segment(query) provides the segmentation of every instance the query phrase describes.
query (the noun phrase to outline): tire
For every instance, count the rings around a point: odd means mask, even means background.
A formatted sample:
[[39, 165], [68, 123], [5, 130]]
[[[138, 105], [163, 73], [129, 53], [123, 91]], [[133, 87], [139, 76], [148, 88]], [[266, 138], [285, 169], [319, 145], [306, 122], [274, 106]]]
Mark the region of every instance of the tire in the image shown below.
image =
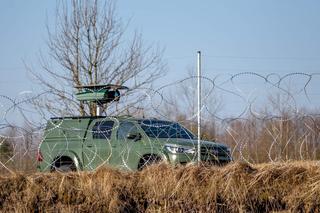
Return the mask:
[[51, 171], [54, 172], [64, 172], [62, 173], [77, 171], [77, 169], [71, 158], [64, 156], [57, 158], [52, 164]]
[[153, 165], [161, 162], [161, 158], [159, 156], [155, 155], [146, 155], [142, 157], [139, 162], [138, 169], [140, 171], [145, 168], [151, 165]]
[[62, 165], [60, 166], [55, 168], [55, 171], [64, 173], [68, 172], [72, 172], [77, 170], [76, 169], [74, 165], [75, 164], [64, 164], [66, 165]]

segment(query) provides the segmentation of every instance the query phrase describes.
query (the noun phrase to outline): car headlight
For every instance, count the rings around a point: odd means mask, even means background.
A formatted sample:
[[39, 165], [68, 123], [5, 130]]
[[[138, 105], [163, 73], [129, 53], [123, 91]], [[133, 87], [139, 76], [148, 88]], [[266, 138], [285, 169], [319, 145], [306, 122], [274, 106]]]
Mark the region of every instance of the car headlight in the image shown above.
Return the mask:
[[195, 148], [193, 147], [188, 147], [182, 146], [171, 144], [166, 144], [165, 147], [165, 149], [171, 153], [176, 154], [183, 153], [190, 154], [194, 154], [195, 152]]

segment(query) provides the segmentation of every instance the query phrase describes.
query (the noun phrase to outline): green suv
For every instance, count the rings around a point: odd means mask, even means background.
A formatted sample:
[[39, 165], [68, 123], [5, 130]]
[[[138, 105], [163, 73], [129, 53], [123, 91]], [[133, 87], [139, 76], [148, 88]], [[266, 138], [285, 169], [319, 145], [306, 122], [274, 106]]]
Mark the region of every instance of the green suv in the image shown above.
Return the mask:
[[[97, 117], [65, 117], [53, 118], [49, 120], [45, 131], [43, 140], [39, 148], [37, 157], [38, 163], [38, 169], [41, 171], [70, 171], [93, 170], [106, 165], [117, 168], [128, 170], [140, 170], [146, 166], [160, 161], [164, 161], [174, 165], [191, 163], [197, 161], [197, 138], [187, 129], [178, 123], [169, 121], [154, 119], [138, 119], [130, 117], [107, 117], [99, 116]], [[205, 141], [201, 141], [201, 161], [204, 161], [216, 164], [226, 164], [232, 160], [230, 148], [225, 145], [214, 142]]]

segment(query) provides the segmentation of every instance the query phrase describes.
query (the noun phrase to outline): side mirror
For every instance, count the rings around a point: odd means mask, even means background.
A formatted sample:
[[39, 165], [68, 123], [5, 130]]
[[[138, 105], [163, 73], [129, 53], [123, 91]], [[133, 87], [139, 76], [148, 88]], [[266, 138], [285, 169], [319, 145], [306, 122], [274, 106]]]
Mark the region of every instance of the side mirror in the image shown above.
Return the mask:
[[141, 140], [142, 137], [140, 133], [135, 132], [131, 132], [133, 133], [129, 133], [127, 136], [127, 140], [128, 139], [136, 141]]

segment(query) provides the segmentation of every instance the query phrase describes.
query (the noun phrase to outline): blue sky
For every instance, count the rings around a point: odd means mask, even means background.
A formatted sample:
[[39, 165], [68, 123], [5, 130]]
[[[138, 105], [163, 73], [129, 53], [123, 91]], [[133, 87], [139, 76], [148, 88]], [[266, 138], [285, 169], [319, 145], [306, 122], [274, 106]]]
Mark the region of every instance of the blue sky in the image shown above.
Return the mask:
[[[203, 54], [203, 74], [211, 78], [228, 73], [233, 74], [241, 72], [255, 72], [265, 75], [269, 73], [277, 73], [281, 75], [292, 72], [315, 73], [320, 73], [320, 1], [312, 0], [270, 0], [266, 1], [246, 0], [238, 1], [234, 0], [172, 1], [166, 0], [158, 1], [142, 0], [136, 1], [118, 0], [118, 14], [125, 20], [131, 19], [128, 31], [129, 35], [135, 28], [142, 33], [146, 42], [160, 45], [166, 49], [164, 57], [168, 64], [168, 75], [163, 79], [158, 81], [159, 86], [173, 80], [178, 80], [187, 75], [187, 68], [196, 66], [196, 51], [201, 50]], [[0, 13], [1, 38], [0, 43], [0, 70], [1, 74], [0, 85], [0, 94], [7, 94], [13, 97], [23, 90], [32, 90], [38, 92], [39, 88], [30, 83], [24, 67], [23, 61], [36, 67], [38, 63], [37, 58], [41, 49], [45, 55], [45, 50], [47, 35], [45, 26], [47, 21], [54, 23], [54, 14], [56, 1], [50, 0], [6, 0], [1, 2]], [[319, 106], [319, 87], [317, 83], [320, 79], [316, 75], [309, 86], [313, 107]], [[239, 85], [252, 85], [243, 90], [254, 88], [260, 90], [265, 90], [255, 78], [250, 77], [239, 80]], [[303, 77], [299, 76], [292, 81], [295, 86], [300, 88], [306, 81]], [[310, 103], [304, 100], [305, 105]], [[54, 27], [53, 23], [49, 26]]]

